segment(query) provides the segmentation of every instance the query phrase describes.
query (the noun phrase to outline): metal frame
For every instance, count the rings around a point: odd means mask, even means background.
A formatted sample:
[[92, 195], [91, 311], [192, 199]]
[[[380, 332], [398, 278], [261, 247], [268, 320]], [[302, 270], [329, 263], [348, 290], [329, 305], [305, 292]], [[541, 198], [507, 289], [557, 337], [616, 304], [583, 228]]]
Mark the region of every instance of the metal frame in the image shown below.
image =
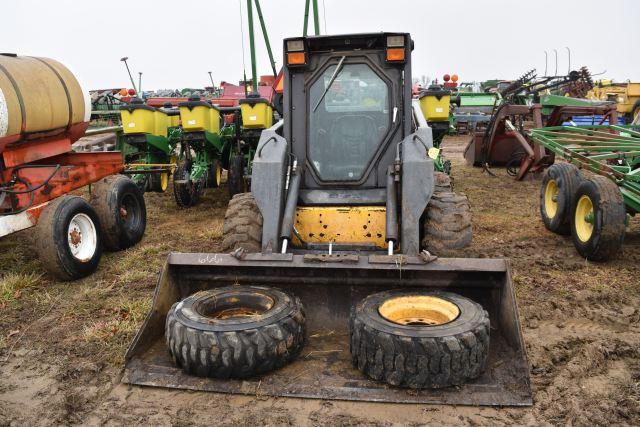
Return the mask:
[[634, 214], [640, 212], [640, 132], [636, 129], [616, 125], [583, 127], [565, 126], [548, 127], [530, 130], [529, 134], [532, 140], [539, 145], [579, 167], [609, 178], [618, 184], [628, 209]]

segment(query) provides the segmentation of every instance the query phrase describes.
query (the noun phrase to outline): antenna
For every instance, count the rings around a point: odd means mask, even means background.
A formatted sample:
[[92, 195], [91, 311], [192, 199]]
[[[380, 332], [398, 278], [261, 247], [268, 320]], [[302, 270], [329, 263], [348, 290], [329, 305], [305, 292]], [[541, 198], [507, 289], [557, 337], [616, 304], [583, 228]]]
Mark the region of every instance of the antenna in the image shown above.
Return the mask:
[[572, 72], [571, 71], [571, 51], [569, 47], [565, 47], [566, 50], [567, 48], [568, 56], [568, 73]]
[[555, 71], [554, 76], [555, 76], [559, 75], [557, 74], [558, 58], [558, 53], [556, 49], [554, 47], [555, 59]]
[[549, 75], [547, 73], [548, 57], [548, 53], [545, 49], [544, 54], [545, 52], [545, 69], [544, 76], [545, 76]]

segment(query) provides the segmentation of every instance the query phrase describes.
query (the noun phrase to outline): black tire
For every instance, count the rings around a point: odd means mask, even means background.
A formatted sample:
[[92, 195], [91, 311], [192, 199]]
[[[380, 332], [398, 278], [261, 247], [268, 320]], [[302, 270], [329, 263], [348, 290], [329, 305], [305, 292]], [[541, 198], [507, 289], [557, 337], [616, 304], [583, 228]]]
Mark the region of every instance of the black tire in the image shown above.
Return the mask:
[[[299, 299], [282, 291], [273, 288], [249, 286], [231, 286], [196, 293], [174, 304], [167, 315], [165, 337], [169, 351], [175, 363], [187, 373], [203, 377], [226, 378], [244, 378], [261, 374], [281, 367], [293, 360], [301, 351], [306, 341], [306, 328], [304, 311]], [[238, 312], [255, 312], [248, 315], [233, 315]]]
[[[481, 375], [485, 368], [489, 351], [490, 325], [488, 313], [478, 304], [464, 297], [448, 292], [413, 290], [394, 290], [370, 295], [352, 309], [350, 321], [350, 348], [353, 364], [361, 371], [373, 379], [401, 387], [418, 388], [439, 388], [462, 384]], [[448, 323], [430, 326], [422, 325], [402, 325], [388, 320], [379, 313], [383, 303], [393, 298], [408, 296], [423, 296], [441, 298], [459, 309], [459, 316]]]
[[[543, 177], [540, 192], [540, 214], [546, 228], [555, 233], [568, 236], [571, 232], [571, 209], [576, 191], [583, 179], [579, 169], [574, 165], [567, 163], [557, 163], [548, 168]], [[552, 186], [556, 185], [557, 191], [555, 204], [549, 201], [547, 194], [552, 193]]]
[[195, 205], [199, 202], [201, 193], [201, 183], [192, 181], [190, 177], [191, 168], [189, 163], [185, 160], [178, 162], [174, 175], [173, 190], [175, 199], [178, 206], [182, 208], [187, 208]]
[[[576, 192], [574, 205], [572, 211], [572, 217], [571, 232], [574, 245], [581, 256], [592, 261], [605, 261], [614, 257], [621, 251], [625, 235], [626, 221], [626, 210], [624, 201], [619, 188], [612, 180], [602, 176], [595, 176], [582, 182]], [[583, 197], [588, 198], [593, 208], [593, 228], [589, 239], [579, 233], [580, 202]]]
[[148, 190], [154, 192], [163, 193], [167, 190], [168, 186], [169, 178], [169, 173], [167, 172], [165, 173], [158, 173], [150, 174], [148, 178]]
[[222, 171], [222, 165], [218, 159], [212, 159], [211, 167], [207, 175], [207, 188], [217, 188], [221, 185]]
[[[66, 195], [58, 198], [47, 205], [43, 210], [34, 231], [35, 235], [34, 244], [36, 252], [44, 268], [53, 276], [64, 281], [75, 280], [89, 275], [97, 269], [102, 255], [102, 240], [100, 222], [98, 215], [92, 206], [81, 197]], [[72, 219], [81, 213], [92, 222], [95, 238], [90, 234], [89, 236], [95, 247], [93, 253], [80, 259], [73, 255], [69, 242], [70, 237], [69, 228]], [[87, 233], [79, 238], [87, 238]]]
[[451, 177], [447, 173], [435, 171], [434, 174], [434, 186], [435, 184], [434, 192], [451, 192], [453, 187]]
[[244, 156], [235, 154], [230, 157], [228, 176], [228, 186], [230, 198], [237, 194], [246, 192], [248, 190], [244, 176]]
[[428, 204], [425, 215], [422, 246], [432, 254], [443, 256], [466, 247], [472, 242], [472, 221], [470, 204], [466, 195], [452, 192], [435, 192]]
[[102, 238], [105, 249], [112, 251], [119, 251], [131, 247], [140, 242], [144, 235], [146, 228], [146, 206], [143, 194], [134, 181], [124, 175], [115, 175], [104, 178], [93, 184], [90, 202], [96, 211], [100, 219]]
[[241, 193], [233, 196], [229, 203], [225, 216], [223, 228], [223, 250], [228, 251], [232, 251], [241, 247], [250, 252], [256, 253], [261, 251], [263, 218], [259, 208], [252, 194], [250, 193]]

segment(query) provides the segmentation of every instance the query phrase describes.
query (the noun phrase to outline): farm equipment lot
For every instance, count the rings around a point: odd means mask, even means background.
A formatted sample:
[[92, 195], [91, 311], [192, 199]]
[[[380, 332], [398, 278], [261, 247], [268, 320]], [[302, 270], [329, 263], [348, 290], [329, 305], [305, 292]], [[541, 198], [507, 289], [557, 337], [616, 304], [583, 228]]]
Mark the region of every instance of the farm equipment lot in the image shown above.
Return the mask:
[[[221, 252], [223, 217], [227, 204], [227, 188], [209, 189], [201, 204], [186, 210], [177, 208], [170, 193], [146, 193], [148, 232], [140, 244], [123, 252], [105, 254], [96, 275], [72, 283], [53, 282], [44, 272], [22, 232], [0, 240], [0, 425], [46, 425], [52, 423], [191, 425], [217, 424], [228, 425], [422, 425], [440, 423], [463, 425], [530, 424], [638, 424], [640, 412], [640, 218], [632, 218], [621, 258], [600, 265], [580, 259], [567, 238], [545, 230], [538, 211], [539, 181], [516, 182], [501, 168], [492, 169], [497, 178], [465, 164], [462, 153], [469, 137], [444, 138], [445, 156], [453, 162], [454, 190], [467, 193], [472, 204], [474, 235], [472, 246], [456, 256], [510, 258], [531, 371], [534, 405], [530, 408], [492, 408], [386, 404], [265, 397], [258, 388], [252, 396], [243, 396], [132, 387], [120, 382], [125, 351], [149, 309], [159, 271], [169, 251], [196, 252]], [[313, 357], [307, 348], [300, 357]]]

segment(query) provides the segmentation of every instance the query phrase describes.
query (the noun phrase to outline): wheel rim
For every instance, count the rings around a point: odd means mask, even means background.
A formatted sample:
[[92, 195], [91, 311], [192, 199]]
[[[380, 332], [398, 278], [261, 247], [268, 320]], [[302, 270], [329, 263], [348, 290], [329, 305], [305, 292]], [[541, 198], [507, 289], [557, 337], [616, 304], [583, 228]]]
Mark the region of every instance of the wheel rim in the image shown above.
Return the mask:
[[215, 175], [215, 181], [216, 187], [220, 186], [221, 185], [222, 173], [222, 167], [219, 165], [216, 166]]
[[583, 195], [577, 202], [574, 221], [577, 235], [580, 241], [584, 242], [588, 242], [593, 234], [594, 214], [593, 204], [591, 199], [587, 195]]
[[458, 306], [444, 299], [432, 296], [426, 296], [406, 296], [389, 299], [382, 304], [378, 310], [380, 315], [385, 319], [393, 323], [406, 326], [434, 326], [446, 324], [456, 319], [460, 313]]
[[260, 293], [238, 292], [228, 295], [220, 295], [205, 299], [197, 304], [194, 308], [201, 315], [208, 318], [218, 320], [239, 320], [262, 315], [271, 309], [275, 304], [275, 300], [268, 296]]
[[97, 248], [97, 234], [95, 226], [93, 222], [89, 216], [83, 213], [79, 213], [72, 218], [69, 224], [67, 232], [67, 240], [70, 251], [73, 257], [82, 262], [89, 262], [95, 253]]
[[558, 198], [558, 188], [557, 184], [554, 179], [550, 179], [547, 184], [545, 189], [544, 204], [545, 204], [544, 209], [546, 214], [548, 218], [553, 218], [556, 216], [558, 209], [557, 196]]
[[160, 176], [160, 189], [164, 192], [167, 190], [169, 182], [169, 174], [167, 173], [162, 173]]

